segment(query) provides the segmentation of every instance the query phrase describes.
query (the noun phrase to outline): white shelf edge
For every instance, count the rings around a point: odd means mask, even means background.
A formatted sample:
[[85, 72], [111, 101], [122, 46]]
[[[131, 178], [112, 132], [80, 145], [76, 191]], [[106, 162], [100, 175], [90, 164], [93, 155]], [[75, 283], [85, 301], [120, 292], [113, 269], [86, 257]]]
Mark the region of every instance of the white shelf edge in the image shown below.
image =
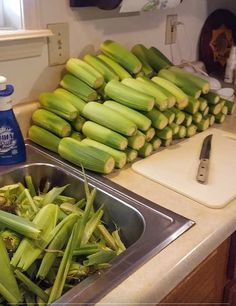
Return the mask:
[[31, 39], [48, 37], [53, 36], [53, 34], [51, 30], [47, 29], [44, 29], [40, 30], [19, 30], [15, 31], [9, 30], [0, 30], [0, 42], [15, 41], [25, 39]]

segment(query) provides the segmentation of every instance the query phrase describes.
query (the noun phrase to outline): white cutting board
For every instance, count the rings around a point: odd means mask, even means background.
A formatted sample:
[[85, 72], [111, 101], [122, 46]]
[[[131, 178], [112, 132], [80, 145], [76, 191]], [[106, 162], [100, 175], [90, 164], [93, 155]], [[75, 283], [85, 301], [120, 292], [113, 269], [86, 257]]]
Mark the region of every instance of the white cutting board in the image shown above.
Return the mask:
[[[213, 128], [211, 128], [188, 139], [182, 141], [169, 147], [133, 164], [132, 169], [136, 172], [169, 188], [174, 190], [198, 202], [211, 208], [222, 208], [228, 203], [236, 197], [236, 134], [226, 132]], [[201, 184], [196, 181], [196, 176], [199, 163], [199, 157], [203, 140], [208, 134], [213, 134], [208, 183], [206, 184]]]

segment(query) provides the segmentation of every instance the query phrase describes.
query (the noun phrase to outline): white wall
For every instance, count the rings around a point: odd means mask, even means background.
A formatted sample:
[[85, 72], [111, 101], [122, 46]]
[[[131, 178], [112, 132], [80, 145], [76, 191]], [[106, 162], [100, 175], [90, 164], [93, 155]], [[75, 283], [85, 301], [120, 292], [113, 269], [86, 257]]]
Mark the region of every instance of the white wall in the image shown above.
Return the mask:
[[[181, 59], [189, 60], [193, 60], [197, 59], [197, 46], [200, 33], [203, 24], [209, 13], [218, 8], [228, 8], [236, 13], [236, 5], [234, 0], [186, 0], [176, 9], [142, 13], [141, 15], [121, 16], [116, 12], [107, 12], [92, 8], [71, 9], [68, 4], [69, 0], [40, 0], [41, 10], [42, 24], [44, 28], [47, 23], [68, 22], [70, 29], [70, 44], [71, 56], [81, 56], [89, 51], [98, 50], [99, 44], [105, 39], [109, 38], [116, 40], [129, 47], [136, 43], [142, 43], [147, 46], [155, 45], [167, 55], [171, 58], [170, 47], [164, 45], [165, 25], [166, 14], [170, 14], [177, 13], [179, 20], [184, 24], [179, 26], [177, 43], [173, 47], [174, 61], [177, 65]], [[49, 91], [55, 89], [58, 85], [65, 66], [48, 67], [47, 45], [45, 44], [42, 56], [38, 57], [2, 62], [0, 62], [0, 74], [6, 76], [11, 83], [15, 85], [14, 103], [18, 103], [36, 100], [39, 94], [43, 91]]]

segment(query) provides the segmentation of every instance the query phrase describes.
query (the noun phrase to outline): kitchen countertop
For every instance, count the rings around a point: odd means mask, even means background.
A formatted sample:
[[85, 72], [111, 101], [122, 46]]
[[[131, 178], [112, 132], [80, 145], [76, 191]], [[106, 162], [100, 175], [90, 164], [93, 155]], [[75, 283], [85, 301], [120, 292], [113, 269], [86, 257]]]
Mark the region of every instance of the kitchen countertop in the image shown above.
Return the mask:
[[[97, 305], [127, 305], [131, 304], [138, 305], [155, 305], [160, 301], [199, 264], [228, 237], [236, 230], [236, 198], [223, 209], [211, 209], [200, 204], [180, 194], [146, 178], [136, 173], [129, 167], [123, 169], [106, 176], [110, 180], [160, 205], [196, 222], [195, 225], [142, 266], [103, 298]], [[32, 111], [38, 106], [37, 102], [25, 105], [20, 105], [14, 108], [15, 113], [24, 135], [26, 138], [29, 121], [25, 119], [30, 117]], [[236, 114], [227, 117], [226, 122], [218, 127], [236, 134]]]

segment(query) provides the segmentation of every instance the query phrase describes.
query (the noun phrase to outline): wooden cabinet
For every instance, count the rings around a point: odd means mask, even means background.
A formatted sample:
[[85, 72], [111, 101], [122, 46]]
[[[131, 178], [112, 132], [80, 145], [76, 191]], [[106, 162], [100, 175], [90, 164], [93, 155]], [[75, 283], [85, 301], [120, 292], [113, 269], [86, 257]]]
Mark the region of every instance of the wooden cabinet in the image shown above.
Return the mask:
[[236, 304], [236, 232], [232, 235], [231, 240], [231, 245], [229, 254], [229, 258], [227, 272], [227, 282], [225, 287], [224, 296], [224, 303], [229, 303], [226, 305], [231, 306], [235, 306]]
[[230, 244], [231, 240], [230, 238], [226, 240], [213, 252], [188, 276], [172, 291], [162, 300], [160, 304], [165, 302], [165, 306], [168, 306], [174, 303], [177, 305], [189, 306], [194, 304], [196, 306], [203, 306], [211, 303], [211, 306], [218, 305], [223, 301], [224, 289], [227, 283], [227, 270], [229, 254]]

